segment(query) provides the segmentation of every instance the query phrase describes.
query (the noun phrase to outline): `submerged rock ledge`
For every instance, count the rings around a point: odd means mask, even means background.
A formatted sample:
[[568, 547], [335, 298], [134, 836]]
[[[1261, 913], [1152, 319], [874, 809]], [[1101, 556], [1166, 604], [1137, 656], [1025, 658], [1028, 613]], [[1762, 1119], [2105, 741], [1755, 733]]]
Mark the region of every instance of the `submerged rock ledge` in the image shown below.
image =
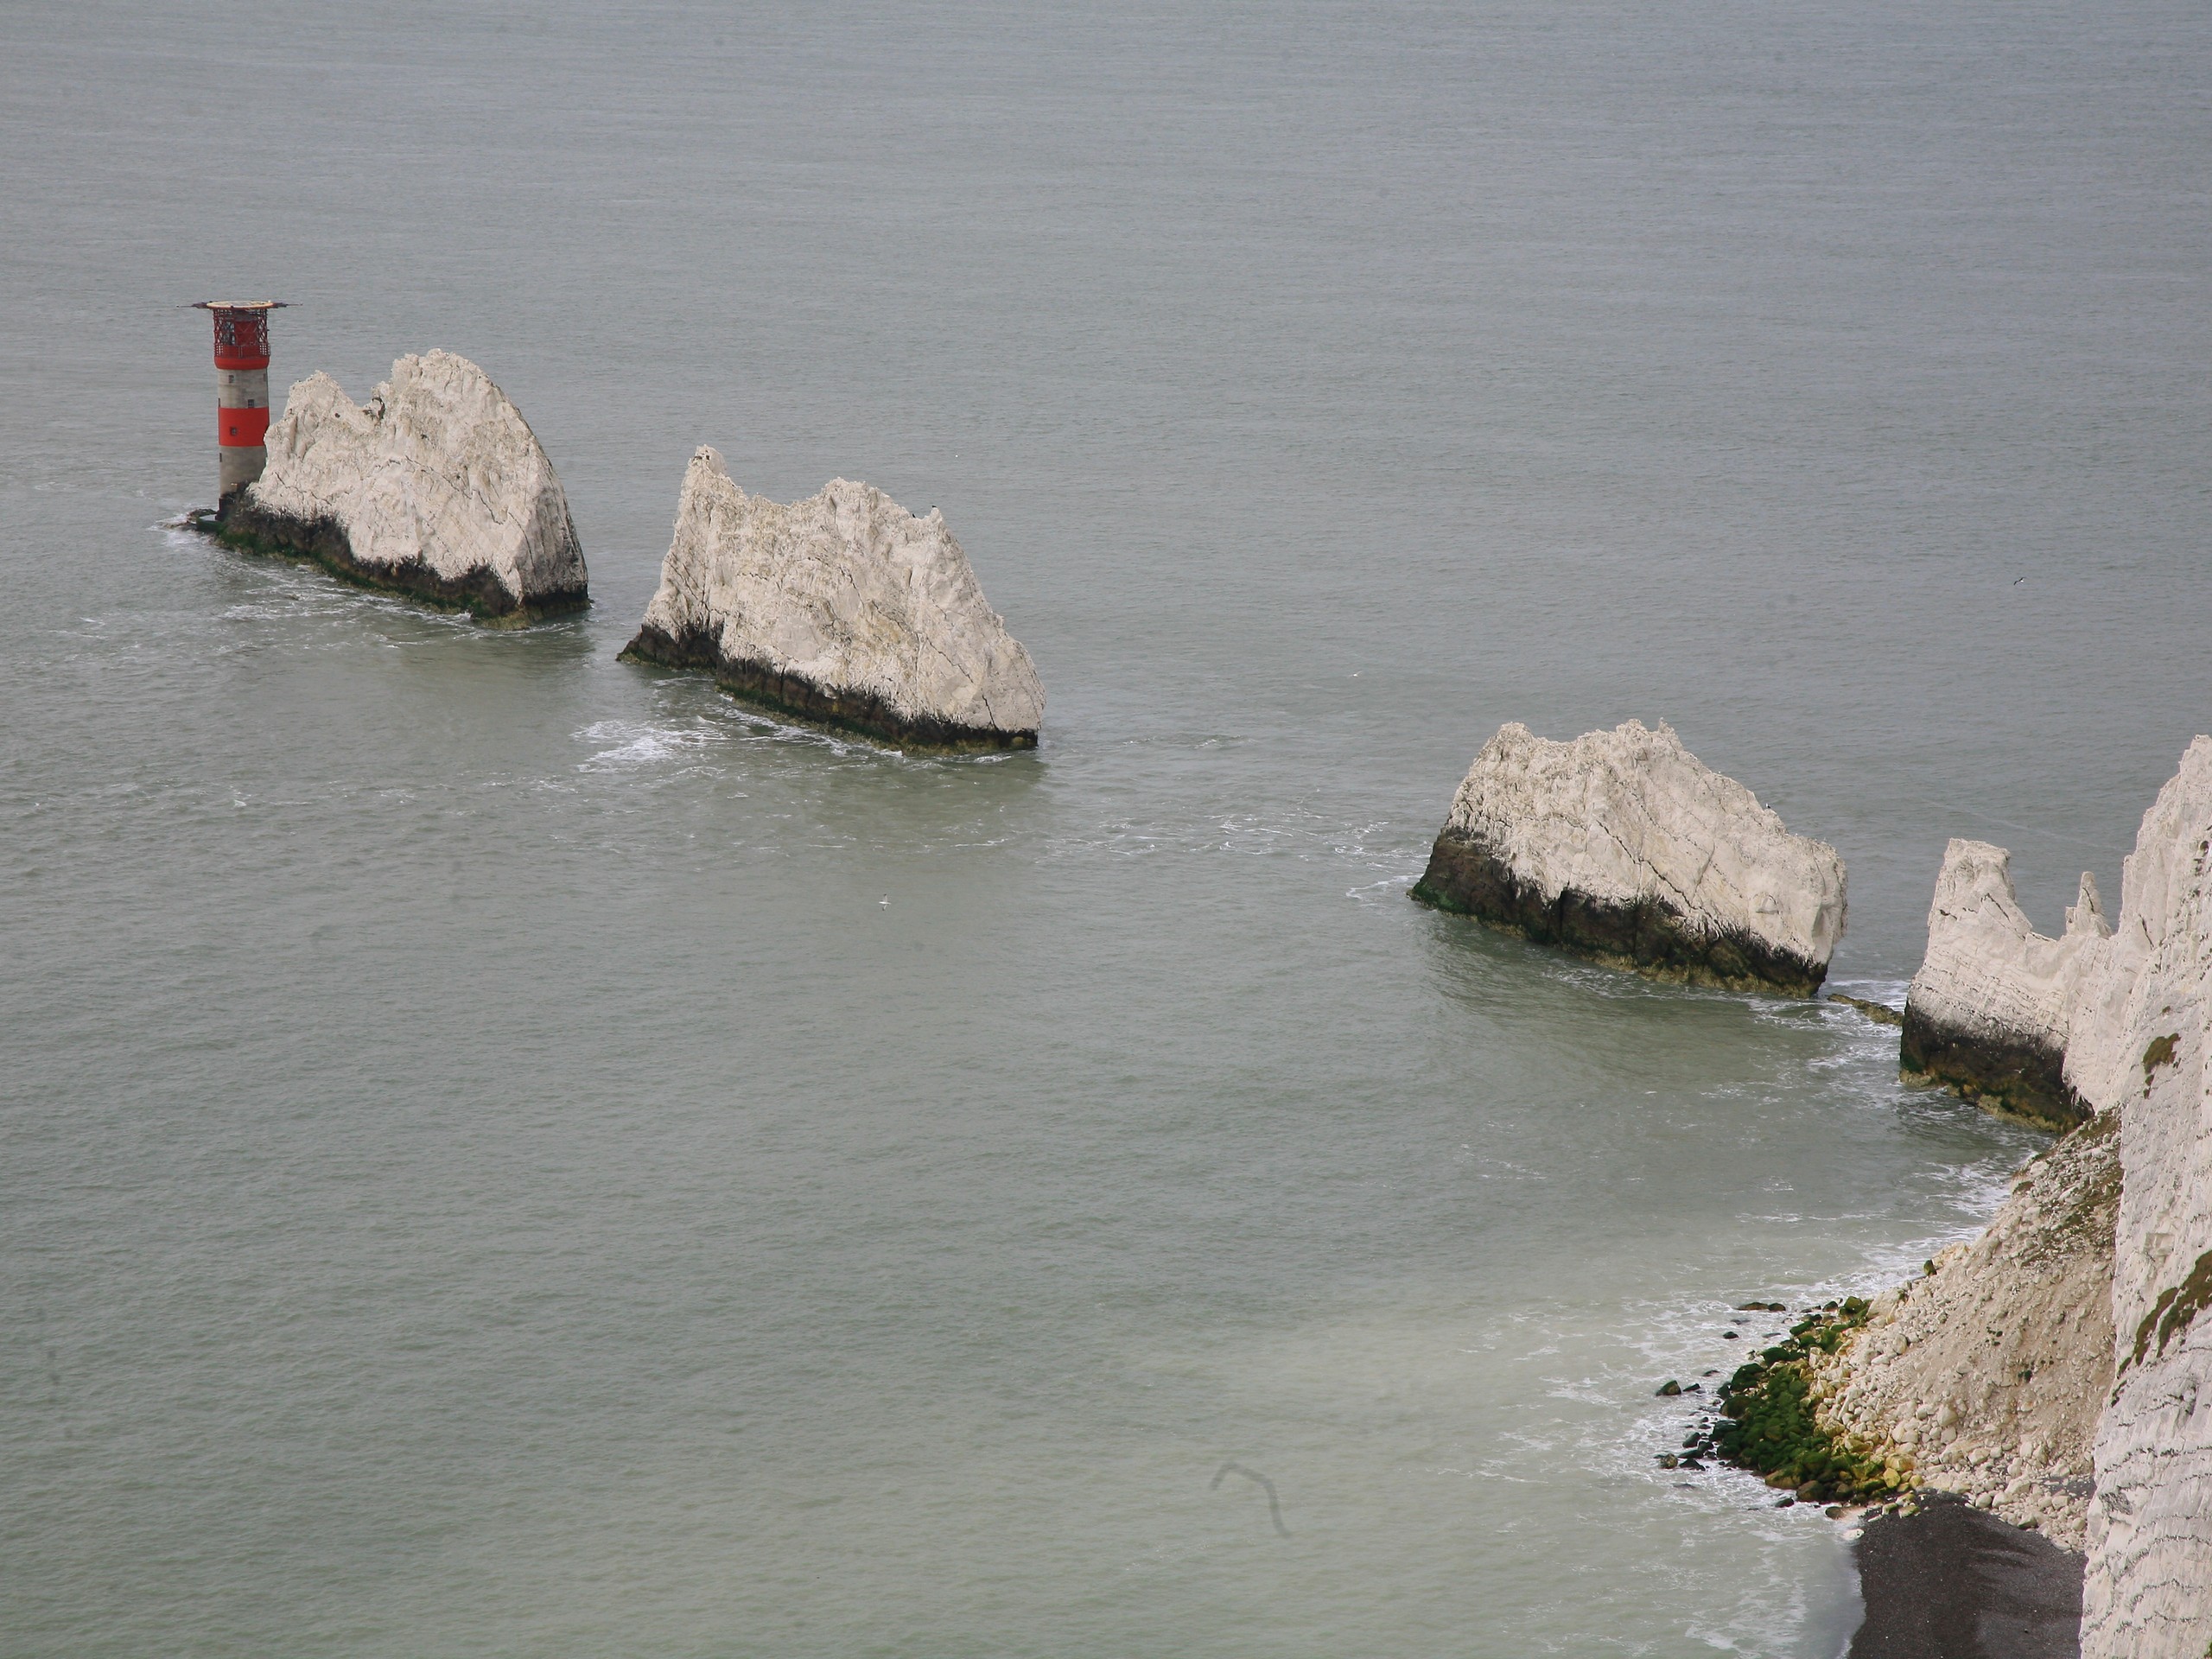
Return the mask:
[[1032, 661], [986, 601], [965, 555], [935, 509], [919, 519], [873, 486], [838, 478], [813, 497], [785, 505], [747, 493], [729, 478], [719, 454], [702, 446], [689, 465], [660, 584], [624, 658], [666, 667], [709, 669], [733, 693], [807, 720], [899, 743], [948, 749], [1013, 749], [1035, 747], [1046, 696]]
[[1832, 847], [1791, 833], [1746, 787], [1700, 763], [1664, 722], [1653, 731], [1636, 720], [1567, 742], [1541, 740], [1517, 721], [1503, 727], [1474, 760], [1412, 898], [1545, 943], [1663, 978], [1810, 997], [1821, 983], [1846, 920], [1845, 866]]
[[582, 608], [589, 602], [587, 570], [563, 489], [546, 454], [520, 413], [478, 365], [453, 353], [403, 356], [365, 405], [354, 406], [335, 378], [320, 372], [292, 387], [283, 416], [269, 429], [265, 472], [200, 524], [231, 546], [311, 560], [351, 582], [469, 613], [493, 625], [514, 626]]

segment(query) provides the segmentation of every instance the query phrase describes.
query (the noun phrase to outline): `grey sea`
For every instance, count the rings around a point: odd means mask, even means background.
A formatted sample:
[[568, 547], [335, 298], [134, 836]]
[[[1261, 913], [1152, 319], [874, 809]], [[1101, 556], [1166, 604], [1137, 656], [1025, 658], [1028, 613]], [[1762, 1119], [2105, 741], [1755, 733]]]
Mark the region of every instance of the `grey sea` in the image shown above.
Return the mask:
[[[2112, 899], [2137, 819], [2210, 708], [2212, 21], [2201, 3], [1538, 3], [1257, 5], [99, 4], [0, 12], [0, 1648], [10, 1656], [1835, 1656], [1860, 1612], [1843, 1528], [1732, 1471], [1661, 1470], [1718, 1380], [1779, 1320], [1735, 1307], [1882, 1286], [1984, 1219], [2039, 1137], [1897, 1080], [1894, 1033], [1841, 1007], [1680, 989], [1576, 963], [1409, 904], [1406, 894], [1473, 752], [1508, 719], [1551, 735], [1657, 719], [1849, 862], [1851, 914], [1831, 986], [1900, 1001], [1947, 836], [1999, 842], [2046, 929], [2088, 868]], [[443, 346], [480, 361], [520, 404], [561, 471], [592, 569], [593, 609], [534, 632], [493, 632], [162, 527], [215, 486], [207, 298], [276, 297], [275, 385], [327, 368], [364, 399], [400, 353]], [[942, 760], [791, 728], [687, 677], [616, 661], [654, 586], [687, 457], [710, 442], [746, 486], [788, 500], [842, 474], [945, 515], [1051, 693], [1034, 754]]]

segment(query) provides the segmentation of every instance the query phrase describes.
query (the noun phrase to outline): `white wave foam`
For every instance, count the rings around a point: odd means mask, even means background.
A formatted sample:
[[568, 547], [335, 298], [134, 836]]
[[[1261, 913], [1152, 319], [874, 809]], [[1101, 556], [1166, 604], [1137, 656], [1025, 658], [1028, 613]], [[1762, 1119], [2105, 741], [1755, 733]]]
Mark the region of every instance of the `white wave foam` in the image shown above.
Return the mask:
[[578, 770], [591, 772], [626, 772], [689, 756], [729, 740], [730, 734], [702, 721], [677, 725], [626, 720], [599, 721], [573, 734], [578, 741], [607, 745], [578, 765]]

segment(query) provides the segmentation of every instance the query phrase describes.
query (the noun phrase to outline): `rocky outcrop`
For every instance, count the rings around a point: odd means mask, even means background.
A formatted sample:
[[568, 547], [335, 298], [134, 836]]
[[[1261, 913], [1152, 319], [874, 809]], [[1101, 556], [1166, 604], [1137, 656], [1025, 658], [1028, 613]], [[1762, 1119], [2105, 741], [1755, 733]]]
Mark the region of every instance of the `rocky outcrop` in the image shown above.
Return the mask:
[[2103, 1110], [2118, 1114], [2123, 1175], [2112, 1294], [2116, 1378], [2097, 1433], [2082, 1634], [2083, 1659], [2198, 1659], [2212, 1649], [2212, 738], [2198, 736], [2145, 817], [2123, 877], [2121, 911], [2107, 962], [2081, 997], [2068, 1057], [2069, 1079]]
[[2106, 1117], [2073, 1132], [2024, 1167], [1986, 1232], [1937, 1255], [1925, 1275], [1873, 1300], [1864, 1324], [1837, 1351], [1809, 1363], [1817, 1421], [1861, 1455], [1908, 1476], [1911, 1483], [1957, 1493], [2016, 1525], [2036, 1528], [2069, 1550], [2084, 1548], [2096, 1425], [2113, 1376], [2111, 1275], [2121, 1176], [2118, 1123]]
[[268, 429], [266, 466], [260, 478], [226, 502], [217, 532], [234, 543], [309, 557], [351, 580], [466, 610], [484, 620], [514, 624], [579, 607], [588, 601], [586, 568], [563, 489], [542, 447], [515, 406], [477, 365], [451, 353], [403, 356], [365, 405], [354, 406], [336, 380], [320, 372], [291, 388], [283, 416]]
[[667, 666], [709, 668], [730, 690], [787, 713], [899, 742], [951, 748], [1010, 748], [1034, 747], [1044, 709], [1044, 690], [1030, 658], [988, 605], [964, 553], [936, 510], [919, 519], [872, 486], [837, 478], [810, 499], [784, 505], [747, 493], [730, 479], [717, 452], [702, 447], [689, 465], [660, 583], [625, 658]]
[[1821, 983], [1846, 920], [1845, 865], [1827, 844], [1794, 835], [1742, 785], [1702, 765], [1665, 723], [1652, 731], [1632, 721], [1566, 742], [1538, 739], [1522, 724], [1508, 723], [1484, 747], [1466, 776], [1413, 897], [1530, 938], [1668, 978], [1810, 996]]
[[1901, 1043], [1901, 1064], [1909, 1073], [1948, 1085], [1994, 1109], [2053, 1127], [2067, 1127], [2088, 1117], [2089, 1106], [2064, 1076], [2069, 1037], [2082, 987], [2109, 956], [2111, 935], [2092, 875], [2085, 872], [2063, 938], [2037, 935], [2018, 902], [2005, 849], [1979, 841], [1955, 839], [1948, 843], [1929, 915], [1927, 953], [1910, 989]]

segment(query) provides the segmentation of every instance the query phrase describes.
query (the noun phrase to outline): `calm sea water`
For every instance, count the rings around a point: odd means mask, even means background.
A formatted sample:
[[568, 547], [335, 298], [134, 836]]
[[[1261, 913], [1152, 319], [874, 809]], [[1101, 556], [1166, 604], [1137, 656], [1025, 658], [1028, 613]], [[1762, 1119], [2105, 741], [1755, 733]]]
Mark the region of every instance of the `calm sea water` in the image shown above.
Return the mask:
[[[14, 6], [0, 16], [0, 1648], [13, 1655], [1835, 1655], [1859, 1615], [1839, 1529], [1732, 1474], [1658, 1471], [1692, 1413], [1653, 1389], [1732, 1363], [1732, 1305], [1882, 1283], [1984, 1216], [2035, 1137], [1895, 1082], [1893, 1037], [1839, 1009], [1650, 987], [1418, 910], [1403, 896], [1472, 752], [1508, 718], [1553, 734], [1656, 718], [1850, 861], [1852, 912], [1835, 982], [1893, 999], [1913, 969], [1945, 836], [2008, 843], [2030, 910], [2049, 927], [2085, 866], [2106, 884], [2206, 706], [2212, 25], [2200, 4], [963, 6]], [[327, 367], [363, 397], [398, 353], [444, 346], [480, 360], [520, 403], [563, 474], [598, 602], [569, 625], [495, 635], [161, 529], [214, 483], [204, 296], [278, 296], [276, 382]], [[944, 511], [1051, 691], [1042, 750], [990, 761], [909, 758], [763, 721], [702, 683], [615, 662], [654, 584], [687, 454], [704, 441], [751, 486], [788, 499], [841, 473]]]

